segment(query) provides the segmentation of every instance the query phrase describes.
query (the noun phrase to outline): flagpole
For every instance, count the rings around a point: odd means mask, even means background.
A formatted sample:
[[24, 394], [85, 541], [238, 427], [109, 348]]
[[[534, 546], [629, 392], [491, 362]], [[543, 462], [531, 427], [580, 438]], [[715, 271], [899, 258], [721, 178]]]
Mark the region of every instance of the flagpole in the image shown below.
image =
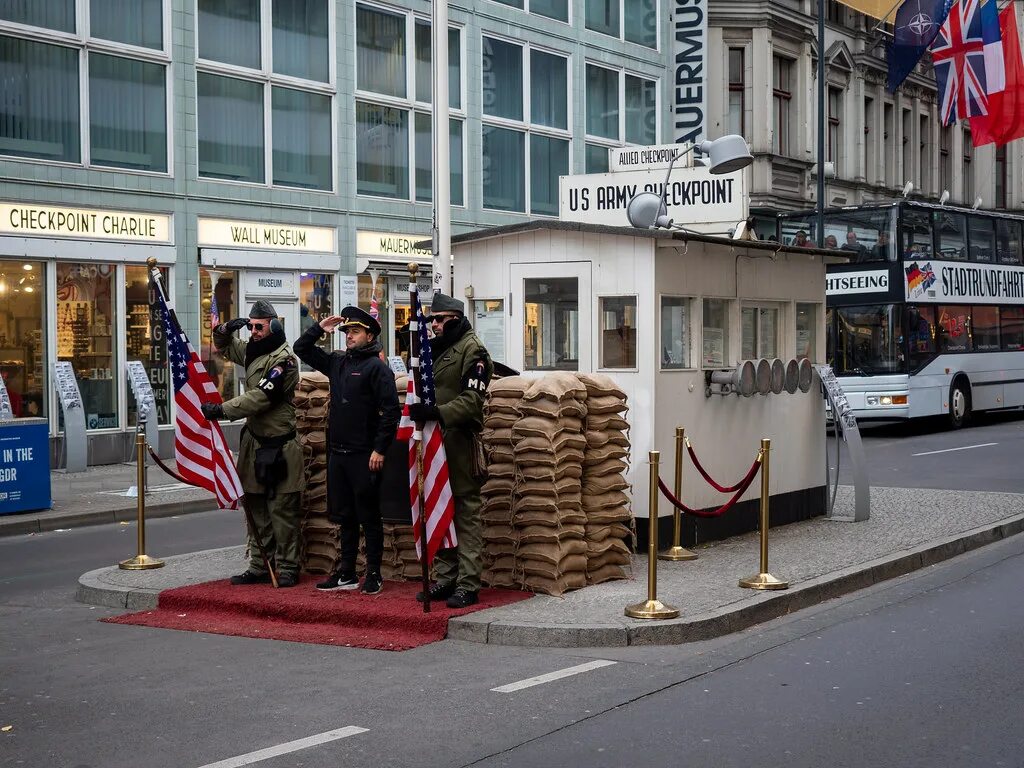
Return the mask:
[[824, 248], [824, 214], [825, 180], [825, 96], [826, 92], [825, 83], [825, 0], [818, 0], [818, 49], [817, 72], [818, 121], [817, 126], [818, 141], [817, 154], [817, 166], [816, 245], [820, 248]]
[[[417, 500], [419, 511], [421, 575], [423, 596], [423, 613], [430, 613], [430, 586], [428, 556], [429, 549], [428, 544], [424, 496], [423, 443], [422, 439], [424, 422], [418, 421], [414, 424], [413, 439], [416, 445], [417, 489]], [[410, 367], [414, 380], [414, 393], [418, 390], [420, 370], [419, 365], [420, 350], [419, 345], [418, 320], [421, 313], [416, 311], [419, 306], [417, 278], [419, 266], [415, 261], [408, 265], [410, 280], [410, 308], [414, 313], [410, 320]]]

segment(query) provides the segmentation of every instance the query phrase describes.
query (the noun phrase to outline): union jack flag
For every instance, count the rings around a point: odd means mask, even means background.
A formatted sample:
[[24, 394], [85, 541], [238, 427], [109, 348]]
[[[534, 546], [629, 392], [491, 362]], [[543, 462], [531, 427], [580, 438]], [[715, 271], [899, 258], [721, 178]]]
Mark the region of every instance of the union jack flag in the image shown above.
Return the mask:
[[[416, 282], [410, 284], [410, 301], [414, 319], [410, 321], [411, 348], [410, 353], [410, 373], [405, 404], [397, 433], [397, 439], [409, 440], [409, 464], [410, 498], [414, 536], [418, 555], [422, 560], [424, 556], [421, 540], [420, 507], [419, 501], [421, 480], [425, 511], [427, 545], [425, 558], [428, 565], [439, 550], [454, 547], [457, 543], [454, 519], [454, 501], [449, 480], [448, 464], [444, 447], [442, 426], [436, 421], [426, 421], [421, 428], [409, 417], [409, 405], [420, 402], [429, 405], [436, 405], [436, 394], [434, 385], [432, 355], [427, 332], [427, 322], [419, 297]], [[419, 470], [418, 453], [422, 449], [422, 479]]]
[[[951, 125], [965, 118], [988, 115], [988, 96], [1003, 89], [999, 74], [994, 70], [992, 61], [986, 62], [986, 48], [1000, 42], [998, 19], [994, 0], [958, 0], [951, 9], [930, 48], [932, 54], [940, 100], [940, 113], [944, 125]], [[993, 18], [995, 23], [994, 32], [992, 25]]]

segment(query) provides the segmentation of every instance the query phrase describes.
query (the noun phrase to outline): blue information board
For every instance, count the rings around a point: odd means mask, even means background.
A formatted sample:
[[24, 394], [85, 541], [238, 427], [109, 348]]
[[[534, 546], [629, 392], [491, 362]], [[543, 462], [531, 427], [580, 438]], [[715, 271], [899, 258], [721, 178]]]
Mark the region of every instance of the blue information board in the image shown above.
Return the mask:
[[51, 508], [51, 492], [48, 429], [45, 419], [22, 419], [0, 424], [0, 515], [24, 511], [47, 509]]

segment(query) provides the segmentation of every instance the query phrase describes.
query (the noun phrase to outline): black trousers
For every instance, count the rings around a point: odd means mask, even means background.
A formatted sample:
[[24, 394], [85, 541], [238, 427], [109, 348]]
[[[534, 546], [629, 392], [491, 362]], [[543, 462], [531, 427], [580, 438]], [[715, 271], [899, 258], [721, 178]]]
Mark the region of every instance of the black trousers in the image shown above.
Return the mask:
[[355, 452], [349, 453], [331, 452], [329, 456], [327, 480], [328, 490], [329, 519], [340, 526], [341, 551], [339, 569], [347, 573], [354, 572], [359, 548], [360, 525], [364, 534], [367, 572], [379, 572], [383, 551], [383, 527], [379, 499], [380, 472], [371, 473], [369, 469], [370, 452]]

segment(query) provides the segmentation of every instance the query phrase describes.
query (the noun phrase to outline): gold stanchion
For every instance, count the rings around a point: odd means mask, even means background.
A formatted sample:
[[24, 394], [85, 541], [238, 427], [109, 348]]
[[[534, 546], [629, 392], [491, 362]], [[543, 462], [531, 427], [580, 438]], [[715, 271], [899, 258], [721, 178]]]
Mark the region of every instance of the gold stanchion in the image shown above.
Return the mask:
[[652, 450], [649, 454], [650, 467], [649, 520], [649, 540], [648, 555], [649, 559], [648, 578], [648, 600], [628, 606], [623, 610], [627, 617], [642, 619], [669, 619], [679, 616], [679, 610], [658, 600], [657, 595], [658, 515], [659, 490], [658, 486], [660, 453]]
[[120, 562], [119, 568], [129, 570], [138, 570], [159, 568], [164, 566], [164, 561], [145, 555], [145, 454], [146, 440], [140, 424], [136, 437], [137, 467], [137, 545], [138, 553], [136, 557]]
[[[658, 555], [658, 559], [668, 561], [685, 561], [697, 559], [698, 554], [681, 546], [681, 513], [679, 509], [674, 507], [673, 524], [673, 543], [670, 547]], [[674, 493], [676, 498], [681, 500], [682, 492], [682, 477], [684, 454], [685, 429], [677, 426], [675, 445], [675, 472]]]
[[762, 464], [760, 469], [761, 475], [760, 522], [760, 574], [739, 580], [739, 587], [763, 590], [780, 590], [788, 588], [789, 583], [778, 579], [768, 572], [768, 545], [769, 509], [770, 451], [770, 439], [764, 438], [761, 442], [761, 452]]

